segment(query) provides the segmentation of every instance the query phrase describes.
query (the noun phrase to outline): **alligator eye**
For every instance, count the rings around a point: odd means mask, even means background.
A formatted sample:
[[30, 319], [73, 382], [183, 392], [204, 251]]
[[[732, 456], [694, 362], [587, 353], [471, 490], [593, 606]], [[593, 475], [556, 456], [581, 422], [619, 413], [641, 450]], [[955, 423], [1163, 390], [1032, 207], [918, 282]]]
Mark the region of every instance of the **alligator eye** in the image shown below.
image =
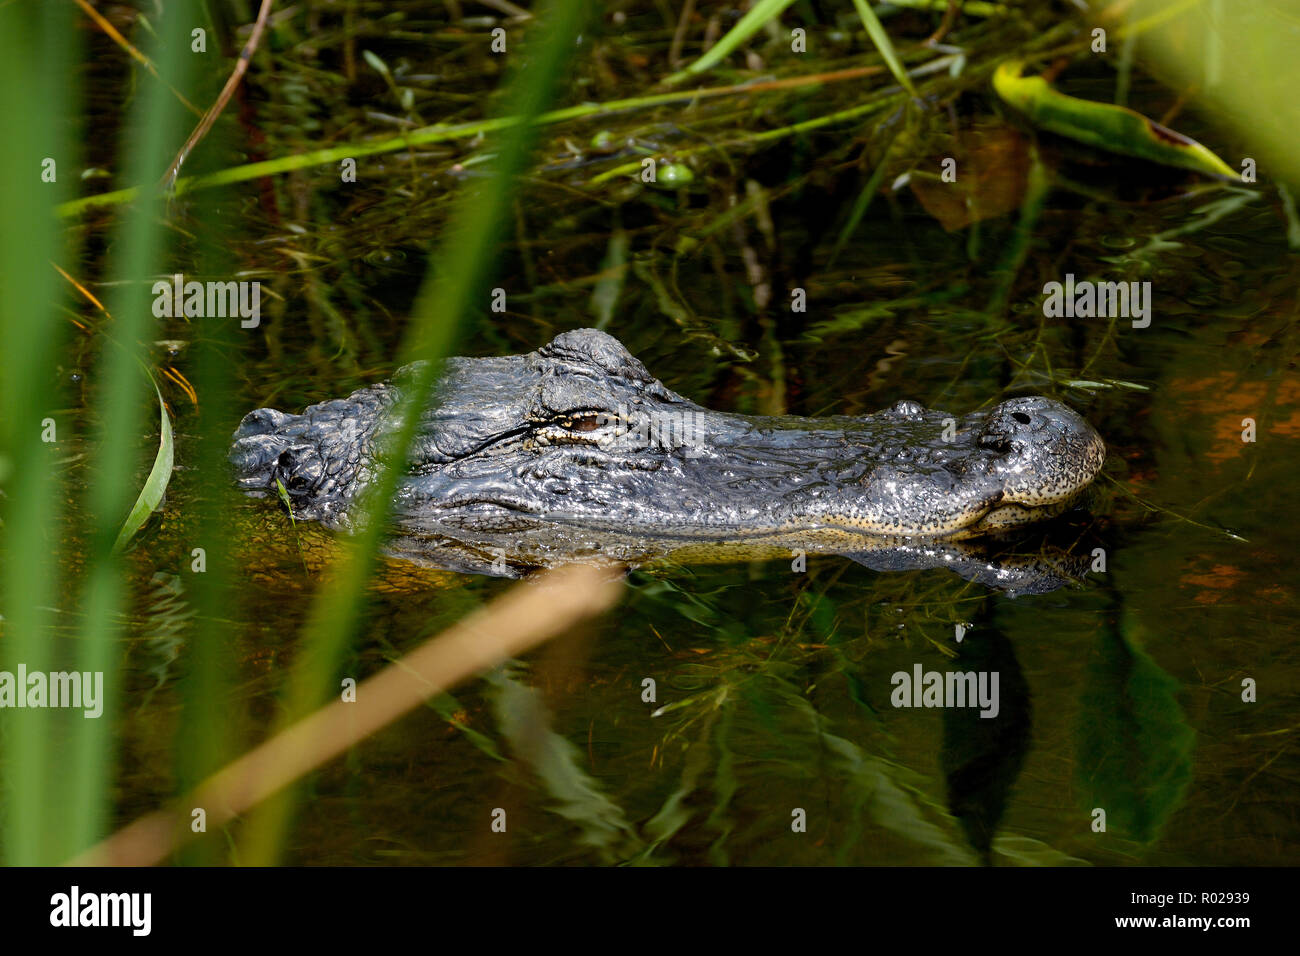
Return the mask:
[[1013, 419], [1022, 424], [1029, 424], [1031, 420], [1030, 416], [1022, 412], [1015, 412], [1011, 415]]
[[533, 434], [534, 439], [545, 446], [566, 445], [602, 445], [607, 439], [607, 435], [600, 429], [615, 420], [611, 415], [601, 410], [577, 410], [559, 414], [540, 424]]
[[596, 431], [605, 423], [606, 418], [604, 413], [599, 411], [581, 411], [564, 415], [553, 423], [571, 433], [584, 433]]

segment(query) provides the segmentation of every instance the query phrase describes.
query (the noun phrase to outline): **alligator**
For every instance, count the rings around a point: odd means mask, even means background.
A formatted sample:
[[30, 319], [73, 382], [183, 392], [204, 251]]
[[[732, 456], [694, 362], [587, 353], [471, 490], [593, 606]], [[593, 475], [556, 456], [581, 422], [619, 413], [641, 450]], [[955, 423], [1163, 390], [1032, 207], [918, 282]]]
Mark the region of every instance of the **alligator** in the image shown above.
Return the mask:
[[[1072, 507], [1103, 465], [1106, 447], [1096, 431], [1075, 410], [1045, 397], [1016, 397], [959, 418], [906, 400], [873, 415], [815, 418], [749, 415], [708, 410], [669, 390], [611, 335], [591, 328], [563, 332], [535, 352], [503, 357], [446, 359], [428, 407], [421, 409], [410, 461], [393, 500], [385, 552], [428, 567], [518, 577], [540, 568], [578, 560], [636, 567], [669, 555], [674, 560], [719, 560], [798, 553], [838, 553], [882, 570], [945, 566], [969, 579], [1012, 592], [1052, 590], [1064, 578], [1039, 564], [1007, 566], [976, 541], [999, 538], [1010, 529], [1052, 517]], [[364, 522], [362, 500], [396, 429], [396, 406], [416, 369], [400, 368], [391, 380], [292, 414], [264, 407], [247, 414], [234, 434], [230, 457], [238, 487], [251, 496], [286, 497], [293, 517], [352, 533]]]

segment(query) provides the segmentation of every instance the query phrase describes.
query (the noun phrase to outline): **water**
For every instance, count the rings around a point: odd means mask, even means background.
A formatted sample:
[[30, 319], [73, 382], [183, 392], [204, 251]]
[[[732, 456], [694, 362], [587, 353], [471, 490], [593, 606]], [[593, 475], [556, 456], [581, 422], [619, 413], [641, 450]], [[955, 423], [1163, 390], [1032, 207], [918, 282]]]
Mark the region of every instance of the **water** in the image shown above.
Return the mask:
[[[1010, 279], [1018, 211], [946, 233], [908, 188], [880, 197], [833, 266], [827, 253], [869, 172], [845, 167], [846, 135], [832, 131], [737, 155], [698, 172], [692, 192], [656, 193], [626, 181], [584, 194], [584, 167], [527, 186], [500, 263], [508, 310], [474, 315], [457, 351], [471, 356], [531, 351], [560, 330], [596, 324], [592, 289], [616, 235], [633, 256], [606, 326], [669, 387], [709, 407], [755, 413], [862, 414], [907, 398], [962, 414], [1015, 394], [1044, 393], [1075, 406], [1106, 438], [1110, 458], [1075, 523], [1104, 563], [1081, 588], [1010, 598], [936, 570], [881, 575], [840, 557], [813, 557], [802, 573], [783, 561], [656, 568], [631, 574], [621, 606], [487, 680], [467, 684], [363, 742], [310, 780], [286, 857], [291, 863], [889, 863], [1279, 864], [1293, 862], [1300, 831], [1295, 740], [1300, 712], [1294, 536], [1300, 409], [1296, 325], [1296, 262], [1274, 194], [1177, 181], [1160, 194], [1135, 197], [1066, 188], [1078, 170], [1049, 164], [1052, 184]], [[291, 411], [386, 377], [448, 193], [464, 187], [435, 156], [417, 174], [383, 156], [348, 193], [313, 193], [300, 177], [282, 183], [276, 216], [251, 187], [212, 212], [233, 237], [233, 255], [274, 293], [255, 333], [165, 320], [160, 340], [224, 339], [238, 383], [227, 422], [266, 403]], [[116, 813], [123, 822], [169, 798], [176, 782], [168, 764], [187, 632], [184, 527], [196, 499], [194, 410], [173, 390], [179, 466], [165, 509], [131, 557], [138, 597], [127, 640], [128, 702], [119, 722], [124, 767]], [[225, 702], [247, 744], [263, 735], [322, 571], [299, 558], [284, 516], [263, 502], [241, 501], [232, 516], [240, 589], [224, 620], [236, 670]], [[443, 574], [416, 591], [373, 591], [343, 673], [367, 675], [511, 585], [491, 578]], [[1152, 283], [1149, 327], [1125, 319], [1044, 317], [1043, 285], [1075, 277]], [[969, 709], [894, 706], [896, 676], [916, 670], [998, 673], [998, 717], [986, 719]], [[672, 149], [697, 142], [662, 113], [639, 133]], [[1105, 159], [1092, 176], [1129, 185], [1125, 163]], [[757, 213], [719, 226], [722, 212], [758, 195]], [[175, 268], [201, 271], [196, 246], [177, 247]], [[786, 308], [793, 287], [808, 290], [807, 314]], [[508, 836], [490, 832], [493, 809], [507, 811]], [[702, 237], [695, 250], [673, 254], [681, 235]], [[968, 129], [990, 125], [989, 115], [961, 115]], [[754, 275], [770, 288], [768, 305], [756, 301]], [[558, 164], [559, 138], [544, 141]], [[82, 410], [93, 416], [94, 382]]]

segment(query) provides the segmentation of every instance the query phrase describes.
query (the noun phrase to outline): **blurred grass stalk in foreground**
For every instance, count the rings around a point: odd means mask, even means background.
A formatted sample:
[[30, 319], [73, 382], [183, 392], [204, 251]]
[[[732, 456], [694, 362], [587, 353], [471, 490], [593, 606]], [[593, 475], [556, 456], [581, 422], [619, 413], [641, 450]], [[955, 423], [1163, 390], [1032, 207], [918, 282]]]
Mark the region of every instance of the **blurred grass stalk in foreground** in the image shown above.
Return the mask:
[[[61, 510], [53, 465], [57, 446], [42, 440], [43, 425], [63, 404], [54, 369], [67, 325], [59, 313], [60, 279], [49, 263], [69, 256], [52, 209], [71, 194], [70, 184], [80, 163], [73, 130], [61, 121], [75, 111], [70, 75], [76, 47], [71, 41], [72, 9], [64, 4], [11, 3], [0, 6], [0, 87], [6, 91], [0, 111], [0, 181], [6, 185], [7, 200], [0, 224], [0, 483], [0, 616], [0, 668], [15, 673], [20, 662], [33, 671], [48, 671], [54, 658], [50, 642]], [[14, 865], [49, 862], [44, 807], [51, 729], [47, 711], [5, 709], [0, 720], [0, 811], [3, 815], [3, 860]], [[55, 421], [56, 434], [66, 437], [67, 421]], [[55, 182], [41, 181], [50, 160]]]
[[[108, 827], [115, 779], [115, 733], [119, 711], [121, 626], [129, 592], [126, 570], [114, 545], [138, 491], [140, 437], [149, 433], [147, 358], [139, 344], [155, 338], [147, 278], [161, 272], [163, 223], [157, 191], [131, 208], [114, 224], [105, 272], [112, 283], [107, 322], [98, 344], [96, 423], [87, 443], [90, 479], [85, 486], [86, 529], [65, 529], [55, 502], [62, 478], [52, 459], [69, 455], [72, 423], [59, 417], [61, 341], [69, 325], [59, 309], [62, 291], [52, 263], [77, 261], [78, 251], [59, 236], [54, 209], [83, 163], [69, 118], [92, 122], [81, 115], [68, 79], [75, 74], [73, 11], [69, 4], [25, 1], [0, 8], [0, 49], [6, 90], [25, 92], [13, 97], [4, 122], [4, 161], [15, 205], [7, 210], [2, 231], [5, 425], [3, 456], [13, 469], [5, 507], [4, 606], [9, 621], [0, 664], [36, 671], [66, 670], [103, 675], [102, 716], [87, 720], [79, 709], [16, 710], [3, 768], [5, 805], [4, 858], [9, 863], [56, 863], [92, 842]], [[120, 132], [126, 182], [157, 183], [183, 121], [182, 108], [164, 82], [144, 82]], [[161, 75], [185, 87], [178, 75], [197, 66], [189, 53], [189, 28], [202, 14], [197, 0], [174, 4], [159, 24], [156, 63]], [[56, 558], [73, 540], [86, 550], [78, 560]], [[54, 418], [55, 442], [41, 442], [42, 422]], [[54, 160], [55, 183], [41, 181], [42, 163]], [[52, 606], [73, 622], [65, 626], [51, 615]], [[60, 640], [76, 626], [76, 641]]]

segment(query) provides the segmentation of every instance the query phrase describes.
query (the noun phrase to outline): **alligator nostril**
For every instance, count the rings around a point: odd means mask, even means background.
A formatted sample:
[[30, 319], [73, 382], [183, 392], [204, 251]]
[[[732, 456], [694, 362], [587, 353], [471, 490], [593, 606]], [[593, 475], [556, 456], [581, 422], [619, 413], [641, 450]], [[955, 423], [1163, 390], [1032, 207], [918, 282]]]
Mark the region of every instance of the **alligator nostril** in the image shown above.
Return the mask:
[[1029, 424], [1031, 420], [1030, 416], [1022, 412], [1014, 412], [1011, 417], [1021, 424]]

